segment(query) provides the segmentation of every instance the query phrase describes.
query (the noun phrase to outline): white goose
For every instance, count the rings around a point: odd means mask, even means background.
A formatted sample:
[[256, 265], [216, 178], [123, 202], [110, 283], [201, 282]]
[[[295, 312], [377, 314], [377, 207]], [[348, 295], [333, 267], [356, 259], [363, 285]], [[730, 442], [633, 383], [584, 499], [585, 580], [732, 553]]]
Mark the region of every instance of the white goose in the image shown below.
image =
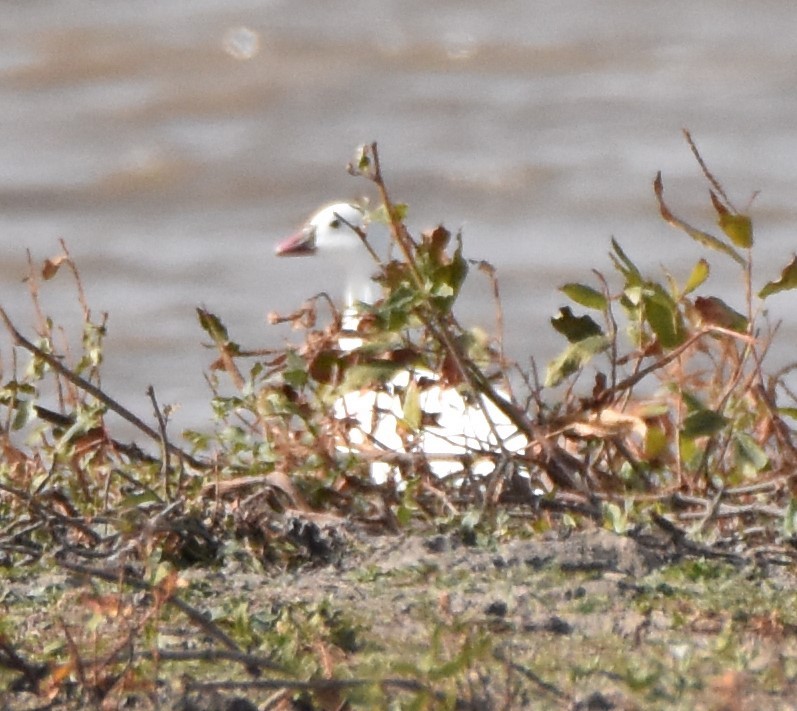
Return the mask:
[[[437, 378], [429, 372], [402, 371], [381, 389], [352, 391], [343, 395], [334, 405], [334, 417], [352, 423], [347, 442], [349, 447], [365, 454], [370, 452], [376, 461], [371, 467], [372, 478], [377, 482], [397, 473], [395, 462], [390, 462], [390, 454], [422, 454], [434, 475], [442, 477], [463, 472], [469, 459], [473, 474], [484, 475], [494, 470], [500, 452], [522, 452], [528, 440], [494, 404], [483, 399], [482, 406], [469, 403], [457, 389], [437, 384]], [[386, 228], [379, 224], [370, 225], [362, 208], [352, 203], [336, 203], [320, 209], [294, 234], [281, 241], [276, 248], [277, 256], [297, 256], [316, 255], [327, 260], [344, 280], [344, 325], [357, 325], [356, 312], [358, 303], [375, 304], [381, 290], [372, 277], [377, 268], [375, 257], [386, 260], [390, 247], [390, 237]], [[433, 425], [421, 427], [408, 438], [402, 400], [412, 382], [418, 384], [418, 401], [425, 418], [434, 421]], [[367, 236], [368, 249], [363, 243], [358, 231]]]

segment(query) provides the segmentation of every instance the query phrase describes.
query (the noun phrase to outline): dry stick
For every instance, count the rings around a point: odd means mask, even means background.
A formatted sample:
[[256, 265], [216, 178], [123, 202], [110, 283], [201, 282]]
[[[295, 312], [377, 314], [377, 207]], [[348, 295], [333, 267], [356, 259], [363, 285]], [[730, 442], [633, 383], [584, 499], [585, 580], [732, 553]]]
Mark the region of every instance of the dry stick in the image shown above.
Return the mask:
[[728, 197], [720, 183], [708, 168], [699, 151], [691, 135], [690, 131], [682, 128], [682, 132], [689, 146], [705, 177], [715, 190], [723, 199], [728, 207], [734, 212], [738, 213], [738, 211]]
[[604, 297], [607, 305], [604, 313], [604, 317], [607, 323], [610, 336], [611, 377], [611, 388], [614, 389], [617, 383], [617, 367], [618, 353], [617, 340], [618, 330], [616, 321], [611, 306], [611, 295], [609, 286], [604, 276], [600, 271], [593, 269], [593, 272], [601, 283]]
[[59, 616], [58, 620], [63, 634], [66, 639], [68, 651], [72, 669], [77, 677], [81, 688], [88, 688], [88, 683], [86, 677], [86, 670], [84, 666], [82, 658], [70, 630], [63, 617]]
[[[756, 362], [756, 367], [746, 376], [742, 392], [749, 391], [755, 378], [760, 375], [761, 361], [758, 357], [755, 347], [756, 343], [755, 337], [751, 333], [747, 333], [741, 356], [737, 360], [736, 365], [723, 394], [716, 406], [716, 412], [721, 413], [725, 408], [728, 401], [745, 374], [745, 365], [751, 356]], [[698, 472], [702, 472], [705, 480], [709, 481], [708, 472], [709, 461], [712, 451], [718, 447], [717, 435], [712, 435], [704, 450]], [[730, 436], [725, 440], [724, 451], [730, 446], [731, 440]], [[729, 343], [724, 350], [725, 354], [729, 352]], [[724, 455], [721, 450], [719, 457], [720, 462]], [[749, 323], [752, 325], [752, 319]]]
[[[752, 515], [772, 518], [781, 521], [786, 513], [786, 507], [780, 508], [763, 504], [746, 504], [738, 505], [720, 504], [716, 511], [710, 512], [713, 519], [728, 518], [737, 518], [748, 517]], [[696, 532], [702, 532], [706, 527], [702, 524], [707, 514], [703, 511], [686, 511], [677, 513], [678, 520], [700, 520]]]
[[363, 678], [340, 679], [330, 678], [304, 680], [284, 679], [259, 679], [248, 681], [232, 681], [202, 682], [188, 681], [185, 686], [187, 691], [225, 690], [226, 691], [288, 688], [297, 691], [313, 691], [317, 692], [332, 691], [342, 691], [371, 685], [386, 688], [393, 688], [413, 692], [427, 692], [442, 701], [445, 697], [441, 692], [434, 692], [428, 686], [417, 680], [392, 677], [371, 679]]
[[[739, 210], [735, 207], [724, 190], [721, 184], [711, 172], [702, 157], [690, 133], [687, 129], [683, 129], [682, 131], [694, 156], [698, 163], [705, 177], [717, 193], [724, 201], [728, 208], [734, 213], [739, 214]], [[747, 308], [748, 312], [748, 322], [752, 328], [753, 320], [752, 289], [752, 271], [753, 267], [752, 256], [752, 243], [747, 249], [747, 257], [743, 266]]]
[[[120, 451], [131, 459], [148, 463], [156, 463], [158, 460], [153, 456], [141, 450], [135, 443], [129, 444], [109, 437], [108, 440], [116, 450]], [[61, 414], [39, 405], [34, 405], [34, 410], [38, 418], [43, 421], [64, 428], [68, 428], [75, 424], [75, 417]]]
[[[39, 288], [38, 273], [33, 264], [33, 259], [30, 250], [26, 250], [28, 267], [28, 273], [25, 279], [27, 283], [30, 296], [34, 309], [38, 323], [37, 331], [42, 338], [46, 338], [50, 343], [54, 343], [52, 331], [52, 323], [45, 317], [41, 302], [39, 295]], [[63, 391], [63, 384], [61, 380], [57, 378], [55, 380], [55, 387], [59, 406], [64, 410], [65, 395]]]
[[170, 500], [169, 481], [169, 473], [170, 469], [169, 460], [169, 443], [166, 430], [166, 423], [156, 398], [153, 386], [149, 385], [146, 390], [146, 393], [150, 398], [158, 424], [159, 429], [161, 452], [161, 476], [163, 481], [164, 493], [164, 498], [168, 501]]
[[564, 692], [555, 685], [542, 679], [537, 673], [522, 665], [511, 660], [507, 654], [505, 648], [499, 647], [494, 650], [493, 655], [495, 659], [509, 665], [512, 670], [520, 674], [535, 684], [544, 691], [560, 699], [565, 699], [569, 700], [573, 697]]
[[[4, 491], [8, 493], [22, 501], [26, 502], [29, 508], [39, 515], [48, 520], [52, 519], [64, 527], [72, 527], [77, 529], [81, 534], [97, 544], [103, 539], [96, 531], [93, 531], [84, 519], [64, 514], [40, 503], [40, 498], [38, 494], [34, 494], [0, 483], [0, 491]], [[95, 522], [101, 521], [99, 518], [94, 518]]]
[[[15, 344], [21, 346], [44, 361], [54, 370], [72, 383], [98, 400], [131, 424], [135, 426], [154, 440], [159, 441], [161, 436], [134, 414], [111, 398], [100, 389], [66, 367], [55, 357], [39, 348], [23, 336], [15, 327], [9, 318], [4, 309], [0, 308], [0, 315], [7, 329], [13, 337]], [[188, 462], [193, 466], [199, 469], [204, 469], [209, 466], [174, 445], [167, 444], [168, 450]]]
[[714, 547], [703, 545], [692, 541], [688, 536], [687, 532], [677, 526], [663, 516], [653, 511], [651, 513], [651, 520], [664, 532], [670, 537], [671, 541], [676, 547], [684, 549], [689, 553], [700, 555], [709, 558], [717, 558], [725, 560], [732, 564], [739, 565], [743, 564], [748, 561], [744, 556], [720, 550]]
[[38, 663], [30, 662], [19, 654], [5, 635], [0, 632], [0, 667], [20, 672], [24, 676], [28, 683], [31, 690], [35, 690], [41, 680], [49, 671], [48, 665]]
[[698, 332], [668, 354], [649, 366], [626, 378], [619, 383], [611, 391], [618, 392], [626, 390], [632, 387], [650, 374], [658, 370], [667, 365], [679, 356], [704, 336], [714, 333], [721, 333], [732, 336], [741, 340], [749, 341], [751, 337], [725, 328], [714, 326], [710, 326]]
[[721, 506], [724, 493], [724, 488], [719, 488], [704, 512], [699, 512], [700, 516], [700, 521], [695, 532], [696, 533], [701, 533], [705, 531], [710, 523], [717, 518]]
[[89, 322], [90, 312], [87, 300], [78, 269], [67, 247], [65, 240], [62, 237], [59, 241], [62, 248], [64, 256], [66, 257], [66, 262], [73, 275], [78, 295], [78, 299], [83, 311], [83, 316], [84, 322]]
[[511, 385], [508, 378], [507, 367], [506, 368], [507, 360], [505, 350], [505, 331], [504, 316], [501, 301], [500, 290], [495, 268], [488, 262], [483, 260], [479, 261], [475, 261], [471, 260], [471, 264], [477, 266], [479, 270], [486, 274], [491, 283], [493, 300], [496, 312], [496, 337], [499, 348], [499, 359], [501, 366], [501, 371], [503, 386], [507, 391], [511, 393]]
[[137, 658], [150, 659], [156, 658], [162, 661], [202, 661], [211, 662], [223, 660], [236, 662], [250, 669], [270, 669], [285, 673], [285, 668], [263, 656], [230, 650], [214, 648], [215, 649], [181, 650], [169, 650], [163, 649], [138, 651], [133, 655]]
[[[533, 439], [537, 438], [527, 418], [503, 398], [499, 396], [477, 368], [468, 368], [461, 354], [451, 338], [444, 324], [435, 322], [440, 319], [422, 317], [425, 324], [438, 342], [442, 342], [454, 361], [462, 376], [479, 399], [483, 411], [494, 436], [503, 449], [503, 442], [485, 408], [481, 398], [486, 396], [509, 417], [516, 426]], [[419, 271], [410, 245], [410, 241], [404, 230], [399, 228], [401, 222], [389, 195], [381, 173], [377, 144], [372, 142], [370, 149], [373, 159], [374, 166], [370, 177], [377, 187], [388, 214], [391, 234], [410, 268], [417, 287], [423, 290], [423, 279]]]
[[[117, 584], [120, 580], [135, 589], [145, 591], [151, 594], [155, 592], [155, 587], [141, 580], [129, 576], [118, 570], [110, 570], [92, 567], [70, 562], [62, 559], [56, 554], [56, 563], [62, 567], [85, 576], [97, 578]], [[238, 645], [216, 625], [205, 617], [206, 615], [172, 594], [165, 601], [181, 610], [196, 625], [212, 637], [228, 648], [238, 653], [242, 653]]]
[[[544, 452], [544, 460], [539, 463], [553, 480], [560, 486], [589, 494], [584, 483], [572, 476], [573, 470], [583, 473], [584, 467], [580, 461], [552, 444], [541, 430], [513, 403], [500, 396], [478, 367], [461, 354], [442, 319], [433, 314], [427, 317], [421, 314], [424, 323], [437, 341], [443, 344], [476, 398], [494, 437], [504, 452], [509, 455], [492, 419], [486, 410], [485, 399], [490, 401], [524, 434], [531, 440], [538, 442]], [[381, 173], [377, 144], [372, 142], [370, 148], [373, 159], [373, 167], [368, 177], [376, 185], [383, 203], [388, 213], [391, 234], [401, 251], [410, 268], [417, 287], [423, 290], [423, 280], [411, 249], [412, 242], [405, 230], [390, 198]]]
[[366, 232], [360, 227], [351, 223], [337, 213], [334, 213], [335, 217], [339, 220], [355, 233], [376, 263], [380, 268], [383, 267], [383, 262], [380, 256], [368, 241]]

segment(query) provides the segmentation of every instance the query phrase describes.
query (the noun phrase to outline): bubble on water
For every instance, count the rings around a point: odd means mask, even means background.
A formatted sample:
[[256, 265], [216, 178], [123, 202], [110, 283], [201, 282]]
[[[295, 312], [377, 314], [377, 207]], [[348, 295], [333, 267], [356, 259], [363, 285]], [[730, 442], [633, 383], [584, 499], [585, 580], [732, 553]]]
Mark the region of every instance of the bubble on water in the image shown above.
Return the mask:
[[222, 44], [224, 51], [234, 58], [240, 60], [247, 60], [252, 58], [258, 54], [260, 50], [260, 37], [258, 33], [244, 26], [230, 27], [225, 33], [223, 39]]

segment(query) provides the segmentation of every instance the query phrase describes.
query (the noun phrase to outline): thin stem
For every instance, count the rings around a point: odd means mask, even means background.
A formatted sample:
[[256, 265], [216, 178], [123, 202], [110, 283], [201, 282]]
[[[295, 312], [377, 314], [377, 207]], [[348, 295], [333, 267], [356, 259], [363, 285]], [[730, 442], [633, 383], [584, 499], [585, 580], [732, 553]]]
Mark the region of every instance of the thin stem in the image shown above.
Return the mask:
[[[61, 375], [78, 388], [89, 394], [154, 440], [159, 442], [161, 438], [157, 432], [126, 408], [110, 397], [106, 393], [65, 366], [54, 356], [45, 352], [23, 336], [15, 327], [9, 318], [4, 309], [0, 308], [0, 316], [16, 345], [23, 347], [31, 353], [45, 362], [55, 371]], [[174, 445], [167, 443], [168, 451], [182, 458], [196, 468], [205, 469], [207, 465]]]

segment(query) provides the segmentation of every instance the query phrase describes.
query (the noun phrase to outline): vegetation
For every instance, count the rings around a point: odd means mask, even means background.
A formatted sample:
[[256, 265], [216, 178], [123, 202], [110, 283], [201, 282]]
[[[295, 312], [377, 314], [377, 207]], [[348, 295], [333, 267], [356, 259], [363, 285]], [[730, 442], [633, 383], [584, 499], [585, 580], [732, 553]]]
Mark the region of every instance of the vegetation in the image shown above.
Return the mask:
[[[663, 219], [707, 249], [687, 274], [645, 275], [619, 243], [611, 241], [611, 277], [593, 269], [591, 281], [562, 286], [568, 304], [550, 322], [567, 344], [542, 377], [507, 362], [500, 340], [464, 328], [454, 314], [459, 289], [474, 268], [499, 291], [491, 265], [466, 259], [461, 238], [441, 227], [415, 237], [404, 226], [405, 206], [392, 200], [383, 177], [376, 145], [365, 147], [349, 171], [373, 183], [380, 201], [369, 217], [389, 226], [397, 258], [377, 265], [384, 298], [363, 308], [355, 332], [323, 294], [284, 318], [304, 333], [300, 344], [273, 351], [248, 348], [235, 341], [218, 315], [198, 308], [198, 319], [217, 354], [209, 373], [215, 419], [207, 431], [186, 432], [180, 446], [169, 437], [169, 412], [150, 391], [156, 424], [147, 425], [101, 388], [105, 316], [95, 318], [84, 296], [78, 269], [67, 250], [29, 273], [27, 283], [39, 317], [31, 340], [0, 310], [14, 349], [5, 355], [0, 402], [0, 562], [6, 583], [0, 597], [0, 682], [31, 707], [154, 707], [176, 697], [175, 708], [199, 708], [195, 696], [245, 690], [265, 708], [516, 708], [577, 703], [585, 679], [607, 669], [623, 697], [647, 708], [695, 704], [711, 675], [730, 700], [742, 690], [785, 694], [795, 680], [794, 658], [787, 655], [753, 687], [748, 676], [749, 634], [780, 638], [797, 628], [797, 614], [781, 582], [761, 586], [768, 570], [794, 563], [797, 506], [792, 491], [797, 453], [789, 420], [797, 411], [784, 371], [769, 374], [764, 363], [778, 329], [767, 322], [763, 306], [773, 294], [797, 287], [797, 258], [760, 287], [753, 269], [754, 236], [751, 218], [735, 207], [686, 134], [708, 186], [720, 233], [698, 229], [675, 215], [665, 201], [661, 174], [653, 185]], [[548, 659], [496, 606], [485, 616], [451, 606], [479, 574], [422, 567], [387, 571], [366, 554], [371, 537], [386, 533], [438, 535], [481, 551], [542, 534], [602, 528], [627, 535], [678, 565], [640, 579], [626, 601], [640, 616], [664, 609], [673, 621], [654, 649], [633, 660], [611, 635], [577, 640], [554, 625], [543, 630]], [[422, 392], [438, 385], [455, 388], [493, 424], [506, 419], [525, 437], [526, 446], [459, 453], [455, 473], [436, 477], [420, 436], [429, 425]], [[416, 597], [393, 633], [374, 634], [380, 611], [280, 589], [256, 602], [237, 584], [265, 571], [281, 581], [287, 571], [335, 570], [348, 588], [367, 583], [381, 606], [396, 589], [437, 591], [438, 598]], [[342, 396], [365, 386], [397, 400], [400, 451], [381, 450], [335, 409]], [[75, 352], [43, 306], [46, 283], [66, 270], [72, 277], [82, 318], [80, 345]], [[690, 646], [689, 659], [672, 657], [673, 632], [712, 615], [722, 618], [711, 634], [722, 660]], [[710, 258], [733, 261], [739, 268], [741, 305], [732, 306], [710, 292]], [[148, 449], [116, 439], [104, 423], [110, 411], [130, 422], [150, 440]], [[610, 613], [618, 602], [592, 595], [567, 600], [569, 614]], [[578, 590], [595, 582], [593, 573], [566, 574], [561, 566], [539, 585]], [[722, 599], [702, 594], [694, 581], [722, 580]], [[228, 596], [210, 595], [214, 573], [231, 588]], [[477, 458], [491, 462], [490, 474], [476, 474]], [[366, 563], [354, 573], [342, 561], [346, 556]], [[546, 604], [558, 611], [564, 603], [554, 595]], [[377, 463], [387, 475], [371, 477]], [[36, 594], [21, 591], [36, 580]]]

